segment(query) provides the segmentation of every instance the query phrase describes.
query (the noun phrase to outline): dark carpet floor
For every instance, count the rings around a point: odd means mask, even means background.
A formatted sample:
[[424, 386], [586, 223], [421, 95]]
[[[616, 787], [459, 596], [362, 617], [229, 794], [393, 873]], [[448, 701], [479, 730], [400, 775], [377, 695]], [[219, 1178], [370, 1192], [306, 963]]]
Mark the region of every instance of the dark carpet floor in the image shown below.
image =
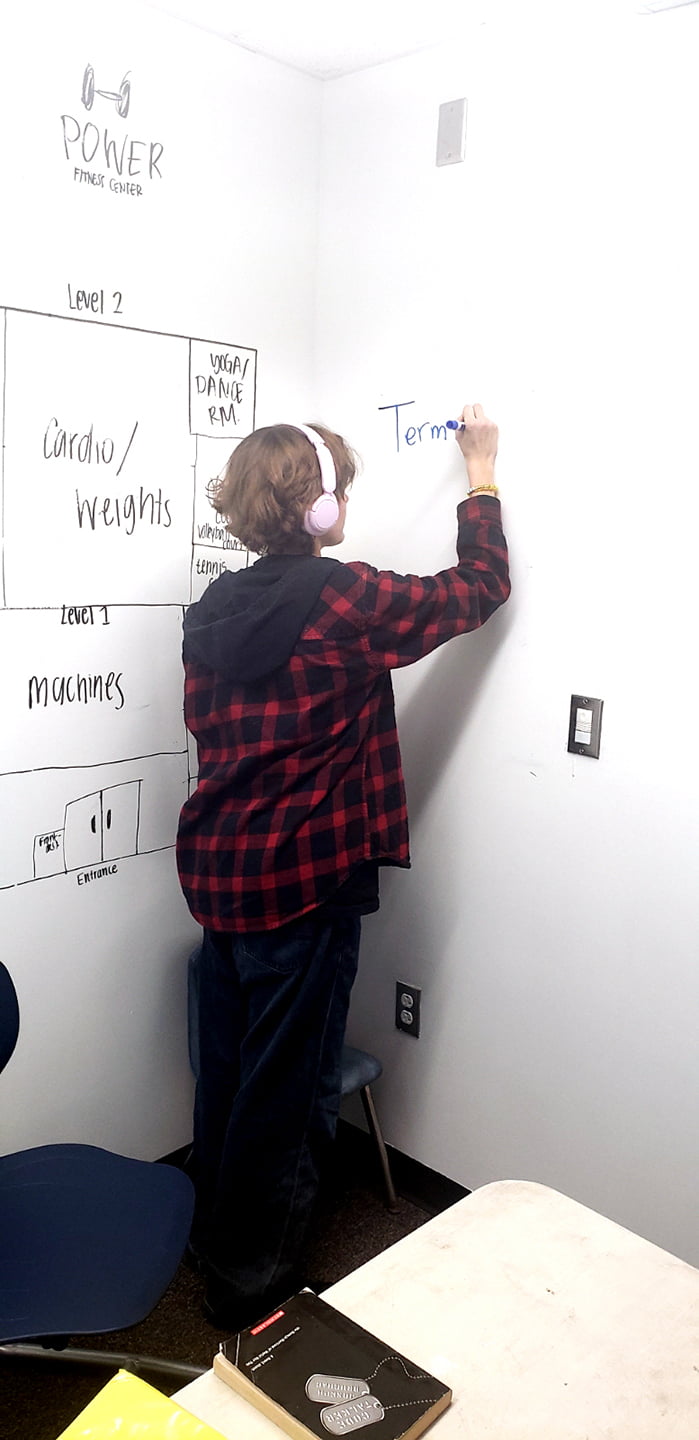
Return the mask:
[[[398, 1211], [390, 1214], [385, 1205], [379, 1180], [363, 1151], [358, 1159], [352, 1142], [338, 1137], [338, 1161], [318, 1218], [307, 1263], [308, 1276], [331, 1285], [417, 1227], [457, 1196], [436, 1200], [433, 1194], [399, 1194]], [[0, 1355], [0, 1440], [55, 1440], [109, 1378], [114, 1367], [85, 1372], [73, 1370], [49, 1358], [34, 1363]], [[140, 1325], [106, 1336], [72, 1337], [72, 1345], [103, 1351], [109, 1367], [109, 1352], [130, 1353], [209, 1367], [224, 1333], [214, 1328], [202, 1315], [203, 1284], [198, 1274], [183, 1263], [158, 1307]], [[171, 1393], [186, 1383], [186, 1378], [167, 1380], [140, 1370], [141, 1374], [165, 1393]], [[343, 1156], [343, 1144], [353, 1152]], [[397, 1189], [401, 1190], [400, 1177], [396, 1175]]]

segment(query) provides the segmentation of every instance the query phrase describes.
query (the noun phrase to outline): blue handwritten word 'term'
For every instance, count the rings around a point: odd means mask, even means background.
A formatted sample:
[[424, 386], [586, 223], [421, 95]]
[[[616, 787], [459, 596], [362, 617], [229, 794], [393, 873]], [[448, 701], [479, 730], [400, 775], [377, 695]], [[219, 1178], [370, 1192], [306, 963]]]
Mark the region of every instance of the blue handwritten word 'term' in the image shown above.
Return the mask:
[[[417, 444], [422, 444], [425, 440], [430, 441], [442, 439], [446, 441], [447, 437], [447, 429], [445, 424], [435, 425], [428, 421], [416, 426], [409, 426], [401, 436], [401, 417], [399, 417], [399, 409], [415, 404], [414, 400], [409, 402], [400, 402], [392, 405], [377, 407], [381, 411], [395, 411], [396, 449], [400, 451], [402, 438], [405, 445], [412, 447]], [[428, 432], [425, 436], [422, 432]]]

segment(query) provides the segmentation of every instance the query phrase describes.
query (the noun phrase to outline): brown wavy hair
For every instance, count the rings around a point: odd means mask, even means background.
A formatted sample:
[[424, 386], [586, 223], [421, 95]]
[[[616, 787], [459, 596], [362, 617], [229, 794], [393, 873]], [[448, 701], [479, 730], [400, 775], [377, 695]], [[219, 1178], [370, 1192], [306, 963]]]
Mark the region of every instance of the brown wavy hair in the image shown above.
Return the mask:
[[[322, 492], [317, 452], [303, 433], [288, 423], [259, 428], [242, 441], [233, 452], [221, 477], [211, 482], [209, 492], [212, 505], [225, 522], [225, 528], [250, 550], [259, 555], [279, 553], [313, 553], [315, 539], [304, 530], [304, 513]], [[326, 443], [332, 455], [337, 475], [336, 495], [343, 500], [356, 474], [359, 459], [342, 436], [314, 422], [312, 427]]]

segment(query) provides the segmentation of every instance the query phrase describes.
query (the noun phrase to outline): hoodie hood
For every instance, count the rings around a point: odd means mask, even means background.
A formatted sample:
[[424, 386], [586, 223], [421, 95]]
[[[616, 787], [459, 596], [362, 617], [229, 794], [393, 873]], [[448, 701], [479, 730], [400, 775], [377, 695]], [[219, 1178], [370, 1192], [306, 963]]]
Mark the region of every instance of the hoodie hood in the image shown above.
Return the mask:
[[183, 658], [185, 662], [202, 664], [236, 682], [254, 682], [262, 679], [287, 662], [329, 576], [341, 562], [330, 558], [302, 555], [274, 555], [261, 558], [247, 570], [224, 573], [211, 583], [200, 600], [189, 607], [184, 620]]

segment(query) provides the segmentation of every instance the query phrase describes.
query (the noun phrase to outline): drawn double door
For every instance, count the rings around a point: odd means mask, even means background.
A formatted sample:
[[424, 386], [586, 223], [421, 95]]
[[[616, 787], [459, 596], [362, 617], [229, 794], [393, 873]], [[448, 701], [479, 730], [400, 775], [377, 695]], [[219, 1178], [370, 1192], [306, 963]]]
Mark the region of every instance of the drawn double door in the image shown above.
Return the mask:
[[79, 798], [66, 805], [64, 833], [64, 863], [67, 871], [114, 860], [137, 853], [140, 803], [141, 780], [136, 780], [110, 787]]

